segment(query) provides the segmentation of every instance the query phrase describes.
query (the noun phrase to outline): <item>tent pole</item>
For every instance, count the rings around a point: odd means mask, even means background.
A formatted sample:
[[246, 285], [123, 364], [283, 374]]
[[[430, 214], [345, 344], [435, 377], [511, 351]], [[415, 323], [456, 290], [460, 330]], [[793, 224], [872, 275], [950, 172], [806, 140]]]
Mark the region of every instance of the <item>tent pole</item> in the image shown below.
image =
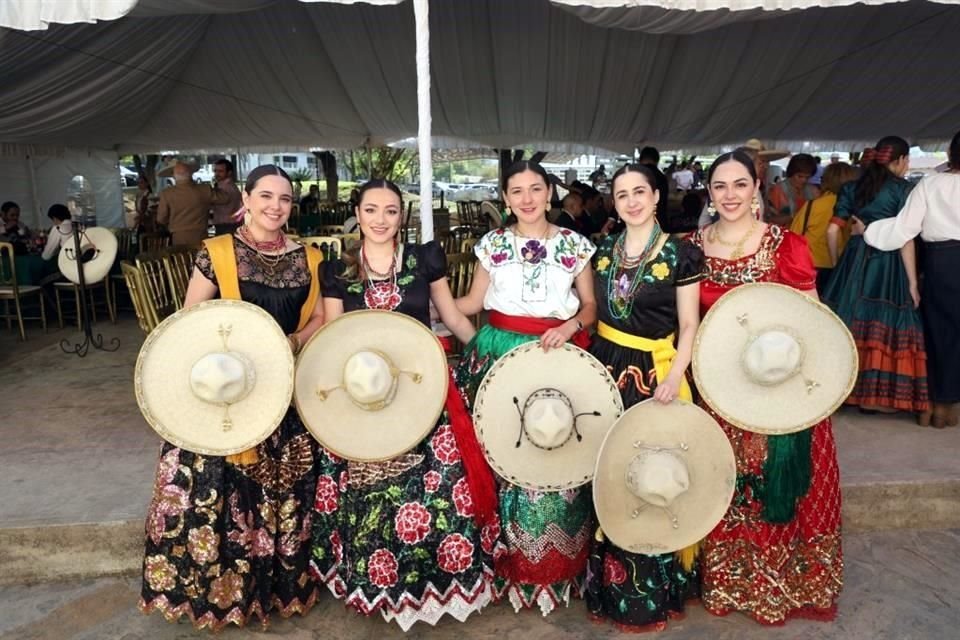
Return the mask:
[[[26, 158], [31, 190], [31, 195], [33, 203], [34, 215], [34, 227], [38, 228], [43, 226], [37, 183], [35, 165], [33, 160], [32, 153], [28, 153]], [[121, 192], [121, 202], [122, 200], [122, 190]]]
[[429, 22], [429, 0], [413, 0], [416, 34], [416, 55], [418, 114], [418, 150], [420, 170], [420, 203], [421, 243], [431, 241], [434, 237], [434, 228], [432, 194], [433, 172], [431, 149], [431, 116]]

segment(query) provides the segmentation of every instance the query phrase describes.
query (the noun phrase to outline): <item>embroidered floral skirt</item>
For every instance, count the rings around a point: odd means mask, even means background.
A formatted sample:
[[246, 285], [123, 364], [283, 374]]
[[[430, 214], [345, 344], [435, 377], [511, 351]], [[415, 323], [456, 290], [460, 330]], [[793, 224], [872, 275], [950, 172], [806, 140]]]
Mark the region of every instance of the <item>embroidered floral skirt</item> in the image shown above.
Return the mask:
[[295, 411], [291, 409], [273, 435], [257, 447], [259, 462], [249, 465], [234, 465], [219, 457], [197, 455], [166, 443], [162, 448], [153, 495], [147, 514], [141, 609], [146, 613], [159, 609], [170, 622], [187, 616], [197, 628], [207, 628], [216, 631], [231, 623], [242, 626], [254, 616], [266, 624], [271, 610], [286, 616], [305, 613], [314, 603], [320, 589], [309, 573], [311, 523], [315, 486], [314, 463], [318, 444], [305, 430]]
[[[538, 606], [545, 615], [559, 605], [568, 603], [571, 595], [580, 597], [582, 589], [582, 576], [585, 571], [593, 522], [592, 504], [589, 486], [561, 492], [544, 492], [528, 490], [499, 479], [501, 533], [494, 548], [497, 598], [508, 598], [516, 610]], [[471, 403], [485, 374], [497, 359], [512, 348], [536, 339], [531, 336], [505, 331], [485, 325], [465, 349], [463, 358], [454, 373], [457, 383]]]
[[[597, 618], [610, 620], [617, 628], [627, 631], [664, 630], [669, 619], [684, 615], [684, 601], [700, 597], [700, 582], [697, 562], [686, 571], [675, 554], [647, 555], [626, 552], [610, 542], [598, 531], [591, 543], [584, 597], [591, 615]], [[650, 353], [621, 346], [595, 335], [590, 352], [606, 365], [618, 386], [626, 409], [651, 397], [657, 384], [654, 362]]]
[[701, 554], [703, 604], [712, 614], [725, 615], [733, 611], [743, 612], [763, 624], [781, 624], [793, 617], [829, 620], [834, 618], [843, 580], [840, 513], [841, 499], [835, 443], [829, 418], [813, 427], [810, 450], [811, 460], [810, 486], [805, 495], [797, 501], [794, 517], [784, 524], [768, 523], [761, 517], [763, 506], [753, 489], [759, 479], [762, 487], [762, 470], [767, 454], [767, 437], [732, 427], [713, 414], [730, 439], [736, 456], [738, 480], [732, 503], [723, 519], [705, 540]]
[[493, 547], [500, 527], [496, 524], [480, 529], [474, 524], [472, 499], [453, 432], [444, 414], [431, 434], [413, 451], [386, 462], [366, 463], [344, 461], [321, 448], [316, 494], [312, 568], [318, 579], [326, 583], [332, 593], [358, 612], [368, 616], [379, 611], [387, 621], [395, 620], [405, 632], [416, 622], [435, 624], [445, 614], [462, 621], [492, 601]]

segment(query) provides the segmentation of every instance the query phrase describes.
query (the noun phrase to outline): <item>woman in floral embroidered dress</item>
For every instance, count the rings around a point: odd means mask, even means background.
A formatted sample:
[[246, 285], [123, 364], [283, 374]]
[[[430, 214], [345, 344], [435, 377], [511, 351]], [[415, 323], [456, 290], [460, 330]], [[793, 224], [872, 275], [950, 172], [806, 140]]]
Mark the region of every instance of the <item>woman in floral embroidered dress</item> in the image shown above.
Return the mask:
[[[692, 400], [685, 373], [691, 359], [693, 342], [699, 323], [699, 282], [703, 277], [703, 252], [687, 240], [671, 237], [661, 231], [655, 215], [659, 195], [654, 175], [646, 165], [626, 165], [614, 174], [611, 187], [617, 211], [627, 230], [609, 237], [599, 247], [594, 259], [598, 303], [598, 331], [590, 350], [610, 371], [619, 386], [625, 409], [652, 397], [667, 404], [677, 398]], [[695, 547], [678, 554], [646, 555], [628, 552], [607, 541], [599, 528], [591, 547], [584, 598], [593, 617], [610, 619], [619, 629], [631, 631], [663, 630], [669, 618], [683, 615], [685, 600], [699, 596], [699, 578], [694, 559]]]
[[[314, 462], [318, 448], [292, 407], [275, 432], [248, 455], [220, 457], [195, 454], [168, 444], [163, 445], [151, 504], [148, 508], [141, 608], [147, 613], [158, 609], [172, 622], [186, 615], [196, 627], [218, 630], [231, 623], [242, 626], [253, 616], [265, 625], [272, 610], [285, 616], [307, 612], [320, 592], [309, 572], [311, 521], [315, 485]], [[241, 299], [267, 310], [288, 335], [294, 352], [323, 323], [318, 284], [308, 265], [319, 262], [320, 256], [285, 238], [281, 230], [292, 210], [292, 185], [285, 171], [268, 164], [249, 173], [243, 198], [250, 220], [232, 236], [221, 236], [207, 242], [198, 254], [184, 304], [185, 308], [220, 295], [220, 281], [226, 290], [239, 288]], [[227, 270], [216, 256], [226, 257]]]
[[[713, 414], [731, 441], [737, 460], [737, 483], [733, 501], [723, 520], [704, 541], [701, 556], [703, 606], [718, 616], [739, 610], [763, 624], [781, 624], [793, 617], [833, 620], [843, 577], [840, 519], [841, 500], [835, 443], [829, 418], [809, 429], [789, 435], [767, 436], [737, 429]], [[788, 285], [816, 298], [816, 272], [805, 239], [778, 226], [760, 223], [752, 213], [759, 208], [759, 184], [751, 157], [737, 151], [719, 156], [709, 170], [710, 207], [720, 214], [717, 222], [694, 233], [693, 242], [704, 250], [707, 275], [700, 288], [700, 306], [704, 313], [726, 292], [742, 283], [773, 282]]]
[[[405, 631], [418, 621], [434, 624], [446, 613], [461, 621], [492, 601], [492, 548], [496, 533], [493, 484], [490, 478], [488, 518], [479, 517], [474, 496], [475, 478], [469, 476], [463, 455], [464, 435], [474, 438], [472, 423], [458, 396], [447, 401], [460, 401], [462, 424], [450, 411], [444, 412], [433, 431], [412, 451], [387, 461], [371, 463], [346, 462], [323, 449], [317, 474], [312, 568], [334, 594], [364, 616], [380, 611], [386, 620], [395, 620]], [[445, 254], [436, 241], [421, 245], [398, 243], [403, 208], [400, 191], [391, 181], [371, 180], [361, 188], [356, 213], [363, 239], [356, 258], [326, 263], [323, 270], [324, 311], [330, 321], [351, 310], [382, 309], [404, 313], [430, 327], [429, 305], [432, 301], [445, 325], [464, 343], [476, 333], [470, 321], [457, 310], [447, 283]], [[483, 462], [475, 439], [476, 457]]]
[[[592, 270], [588, 264], [596, 248], [578, 233], [551, 225], [546, 218], [552, 191], [546, 172], [535, 162], [517, 162], [504, 173], [502, 185], [505, 200], [517, 218], [516, 225], [487, 233], [474, 248], [479, 261], [470, 293], [456, 303], [466, 316], [489, 310], [489, 324], [483, 327], [466, 348], [456, 372], [457, 383], [472, 403], [483, 376], [500, 356], [522, 343], [538, 340], [544, 349], [555, 348], [571, 340], [583, 347], [588, 346], [583, 328], [596, 320]], [[499, 493], [501, 530], [495, 553], [498, 597], [508, 597], [516, 609], [538, 606], [545, 615], [559, 604], [567, 604], [571, 595], [580, 595], [592, 529], [592, 506], [588, 486], [555, 493], [528, 490], [501, 480]]]

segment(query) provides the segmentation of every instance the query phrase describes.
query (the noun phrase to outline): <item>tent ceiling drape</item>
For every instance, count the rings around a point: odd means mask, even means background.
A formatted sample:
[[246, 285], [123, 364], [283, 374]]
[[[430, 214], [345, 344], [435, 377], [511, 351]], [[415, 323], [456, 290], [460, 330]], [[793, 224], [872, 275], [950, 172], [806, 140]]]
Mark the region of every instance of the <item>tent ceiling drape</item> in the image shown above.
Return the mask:
[[[694, 149], [736, 144], [752, 136], [797, 149], [810, 139], [847, 148], [893, 132], [920, 142], [949, 139], [960, 121], [960, 68], [955, 63], [955, 34], [960, 32], [960, 5], [917, 1], [849, 5], [848, 0], [692, 1], [560, 0], [430, 0], [433, 130], [435, 143], [456, 146], [531, 146], [564, 151], [596, 149], [630, 150], [637, 142]], [[417, 135], [417, 110], [413, 12], [409, 2], [382, 0], [381, 5], [273, 0], [115, 0], [133, 7], [125, 17], [88, 24], [51, 24], [46, 31], [0, 30], [0, 77], [4, 77], [4, 107], [0, 112], [0, 141], [134, 150], [338, 148], [398, 140]], [[743, 10], [684, 11], [691, 5]], [[757, 12], [758, 5], [793, 9], [785, 12]]]

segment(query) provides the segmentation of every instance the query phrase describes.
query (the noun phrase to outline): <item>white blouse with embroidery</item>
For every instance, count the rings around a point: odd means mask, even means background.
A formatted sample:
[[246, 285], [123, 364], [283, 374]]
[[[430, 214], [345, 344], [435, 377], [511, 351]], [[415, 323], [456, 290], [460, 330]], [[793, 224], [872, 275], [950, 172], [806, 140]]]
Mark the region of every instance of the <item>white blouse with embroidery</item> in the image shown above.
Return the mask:
[[474, 248], [480, 263], [490, 276], [490, 283], [484, 298], [484, 308], [510, 315], [541, 318], [554, 318], [566, 320], [577, 314], [581, 303], [573, 286], [575, 279], [589, 262], [596, 248], [588, 239], [569, 229], [561, 229], [552, 237], [545, 239], [529, 238], [515, 234], [511, 229], [497, 229], [486, 234]]

